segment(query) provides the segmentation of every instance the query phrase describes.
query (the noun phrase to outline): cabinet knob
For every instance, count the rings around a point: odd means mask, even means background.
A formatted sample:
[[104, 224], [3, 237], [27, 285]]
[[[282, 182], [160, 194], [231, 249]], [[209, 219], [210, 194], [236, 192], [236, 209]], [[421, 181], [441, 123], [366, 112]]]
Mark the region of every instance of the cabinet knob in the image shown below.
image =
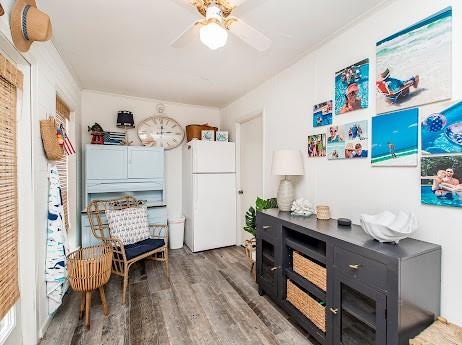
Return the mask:
[[268, 225], [264, 225], [262, 228], [264, 229], [262, 230], [267, 230], [272, 227]]
[[338, 309], [336, 308], [330, 308], [330, 311], [334, 314], [336, 315], [338, 313]]
[[270, 270], [270, 271], [274, 271], [278, 269], [280, 267], [276, 266], [274, 268], [273, 266]]
[[361, 265], [357, 264], [350, 264], [349, 266], [350, 268], [355, 270], [359, 269]]
[[238, 193], [238, 194], [243, 195], [244, 193], [244, 191], [243, 190], [239, 190]]

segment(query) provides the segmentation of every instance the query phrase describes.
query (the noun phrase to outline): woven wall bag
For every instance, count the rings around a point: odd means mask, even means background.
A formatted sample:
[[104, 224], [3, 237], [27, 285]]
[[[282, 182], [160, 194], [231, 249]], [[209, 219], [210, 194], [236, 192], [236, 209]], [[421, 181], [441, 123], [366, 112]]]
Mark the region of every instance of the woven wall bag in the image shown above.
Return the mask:
[[64, 155], [64, 150], [62, 146], [58, 144], [57, 131], [57, 126], [54, 118], [50, 118], [45, 120], [40, 120], [40, 130], [43, 146], [46, 156], [48, 160], [56, 161], [62, 159]]

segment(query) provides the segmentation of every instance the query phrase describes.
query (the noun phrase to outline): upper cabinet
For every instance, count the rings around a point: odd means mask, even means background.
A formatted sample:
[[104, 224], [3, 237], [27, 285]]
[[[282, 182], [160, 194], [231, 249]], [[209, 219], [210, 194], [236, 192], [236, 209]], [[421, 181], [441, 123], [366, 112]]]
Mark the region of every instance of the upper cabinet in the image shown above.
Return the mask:
[[163, 148], [119, 146], [91, 145], [87, 145], [86, 152], [86, 180], [116, 180], [139, 179], [160, 179], [164, 178], [164, 152]]
[[86, 179], [106, 179], [110, 180], [123, 179], [127, 179], [127, 148], [120, 146], [89, 145], [88, 145], [87, 144], [86, 157]]
[[164, 151], [162, 148], [142, 147], [128, 147], [128, 179], [139, 179], [164, 178], [164, 158], [163, 160]]

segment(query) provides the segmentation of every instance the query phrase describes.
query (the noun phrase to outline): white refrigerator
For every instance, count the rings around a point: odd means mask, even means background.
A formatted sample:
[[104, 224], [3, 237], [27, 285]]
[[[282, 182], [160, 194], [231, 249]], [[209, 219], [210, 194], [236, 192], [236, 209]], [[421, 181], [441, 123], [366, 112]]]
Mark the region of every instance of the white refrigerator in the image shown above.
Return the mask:
[[194, 140], [185, 145], [183, 149], [183, 211], [186, 219], [185, 224], [185, 243], [192, 252], [196, 252], [234, 245], [236, 245], [236, 201], [235, 144], [227, 142], [213, 142]]

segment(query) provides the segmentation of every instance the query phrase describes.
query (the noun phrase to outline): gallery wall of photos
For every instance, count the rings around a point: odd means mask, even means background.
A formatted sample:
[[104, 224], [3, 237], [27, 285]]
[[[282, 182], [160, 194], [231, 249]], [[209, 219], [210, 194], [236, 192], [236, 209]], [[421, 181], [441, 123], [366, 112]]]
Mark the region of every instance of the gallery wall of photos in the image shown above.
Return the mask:
[[[307, 139], [308, 157], [323, 157], [329, 160], [356, 159], [370, 158], [372, 167], [417, 167], [420, 158], [421, 172], [420, 176], [421, 202], [428, 205], [462, 207], [462, 101], [451, 100], [452, 86], [452, 8], [448, 7], [383, 39], [376, 43], [376, 74], [375, 78], [376, 114], [371, 120], [371, 134], [368, 130], [368, 120], [352, 121], [346, 124], [337, 124], [335, 119], [351, 112], [369, 107], [369, 95], [373, 93], [369, 88], [369, 58], [365, 58], [336, 72], [334, 80], [334, 99], [325, 101], [313, 106], [312, 124], [314, 129], [323, 129], [309, 135]], [[419, 150], [419, 129], [421, 134], [421, 141]]]

